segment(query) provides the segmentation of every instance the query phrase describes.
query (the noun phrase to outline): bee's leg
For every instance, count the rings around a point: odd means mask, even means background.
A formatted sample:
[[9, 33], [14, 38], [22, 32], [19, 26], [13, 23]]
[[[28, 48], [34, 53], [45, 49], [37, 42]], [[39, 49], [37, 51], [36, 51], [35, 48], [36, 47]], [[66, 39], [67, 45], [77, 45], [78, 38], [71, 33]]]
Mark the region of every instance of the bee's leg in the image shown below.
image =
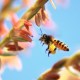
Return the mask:
[[49, 47], [49, 45], [46, 50], [45, 51], [45, 52], [48, 51]]
[[56, 51], [58, 49], [56, 48], [53, 50]]
[[49, 48], [47, 48], [46, 50], [47, 52]]
[[45, 51], [45, 54], [47, 50], [48, 52], [48, 47]]
[[48, 56], [49, 58], [49, 54], [50, 54], [48, 51]]
[[42, 45], [43, 46], [45, 43], [42, 44]]
[[48, 58], [51, 52], [50, 50], [48, 53]]

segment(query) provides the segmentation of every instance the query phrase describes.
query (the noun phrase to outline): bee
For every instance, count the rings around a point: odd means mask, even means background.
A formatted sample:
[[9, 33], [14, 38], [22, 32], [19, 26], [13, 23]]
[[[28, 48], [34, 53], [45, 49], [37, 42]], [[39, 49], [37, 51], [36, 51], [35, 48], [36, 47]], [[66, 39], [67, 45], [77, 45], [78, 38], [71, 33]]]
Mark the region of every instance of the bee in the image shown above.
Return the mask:
[[55, 39], [53, 36], [45, 34], [43, 34], [40, 38], [39, 40], [44, 43], [43, 44], [44, 46], [44, 44], [48, 45], [48, 48], [45, 50], [50, 52], [48, 52], [48, 57], [49, 55], [49, 54], [53, 54], [56, 53], [57, 48], [58, 49], [65, 51], [69, 51], [69, 49], [67, 45], [59, 40]]

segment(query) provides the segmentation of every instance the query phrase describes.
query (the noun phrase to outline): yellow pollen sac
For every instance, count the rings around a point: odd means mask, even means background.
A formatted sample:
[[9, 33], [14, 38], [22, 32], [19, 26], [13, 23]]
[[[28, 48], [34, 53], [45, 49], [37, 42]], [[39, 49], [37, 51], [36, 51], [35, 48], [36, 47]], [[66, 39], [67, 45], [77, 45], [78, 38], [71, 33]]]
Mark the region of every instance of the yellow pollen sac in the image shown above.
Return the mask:
[[55, 48], [54, 44], [50, 44], [49, 46], [49, 50], [51, 53], [52, 54], [56, 53], [56, 46]]

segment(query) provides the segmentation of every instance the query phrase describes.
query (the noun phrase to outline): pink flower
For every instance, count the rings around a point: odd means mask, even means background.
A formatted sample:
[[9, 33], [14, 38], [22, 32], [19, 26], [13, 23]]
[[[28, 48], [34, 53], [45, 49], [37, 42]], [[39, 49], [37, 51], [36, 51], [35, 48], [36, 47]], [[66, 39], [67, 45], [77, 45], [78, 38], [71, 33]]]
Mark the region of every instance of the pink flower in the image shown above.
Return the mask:
[[30, 0], [22, 0], [22, 3], [23, 7], [28, 6], [30, 4]]
[[32, 42], [32, 39], [28, 36], [30, 36], [30, 34], [24, 30], [20, 30], [20, 35], [21, 37], [29, 42]]
[[9, 45], [4, 46], [8, 48], [8, 51], [19, 51], [24, 49], [22, 47], [10, 44], [7, 44]]
[[24, 25], [27, 30], [29, 30], [29, 27], [32, 26], [31, 22], [25, 20]]
[[3, 21], [0, 21], [0, 36], [6, 35], [8, 32], [8, 28], [5, 26]]
[[[21, 48], [23, 47], [19, 45], [21, 41], [22, 42], [26, 42], [25, 43], [29, 42], [33, 42], [32, 41], [31, 37], [33, 36], [30, 30], [30, 26], [32, 26], [31, 22], [27, 21], [23, 19], [24, 20], [22, 20], [18, 22], [14, 25], [13, 31], [10, 35], [12, 39], [12, 42], [10, 42], [4, 46], [10, 51], [19, 51], [24, 49], [25, 48]], [[18, 23], [23, 22], [21, 24], [25, 25], [23, 26], [25, 27], [20, 29], [19, 26], [20, 24]]]
[[45, 7], [42, 7], [35, 16], [35, 22], [37, 26], [40, 26], [44, 21], [44, 24], [47, 19], [48, 21], [48, 16], [45, 10]]
[[[20, 50], [23, 50], [24, 48], [22, 48], [22, 45], [21, 46], [19, 45], [20, 44], [20, 42], [26, 42], [27, 43], [27, 42], [32, 42], [32, 39], [30, 38], [30, 34], [24, 30], [16, 30], [14, 35], [11, 37], [14, 38], [16, 42], [15, 44], [14, 41], [5, 45], [5, 47], [7, 47], [7, 48], [9, 51], [20, 51]], [[19, 42], [19, 43], [18, 43]]]
[[0, 63], [1, 67], [0, 72], [2, 69], [2, 73], [3, 72], [7, 65], [10, 69], [12, 69], [21, 70], [22, 68], [21, 60], [20, 60], [18, 56], [0, 56], [0, 61], [1, 59]]
[[4, 53], [3, 52], [3, 51], [0, 47], [0, 54]]
[[23, 8], [27, 6], [28, 7], [29, 7], [36, 1], [34, 0], [22, 0], [22, 6]]
[[[17, 56], [1, 56], [0, 54], [0, 80], [2, 80], [1, 76], [5, 69], [7, 67], [11, 69], [15, 69], [19, 71], [22, 69], [22, 64], [20, 58]], [[6, 54], [6, 53], [5, 52], [5, 54]]]
[[4, 5], [5, 6], [9, 4], [10, 2], [10, 0], [3, 0], [4, 2], [3, 6]]
[[50, 14], [48, 10], [45, 9], [45, 7], [42, 7], [39, 12], [35, 15], [35, 22], [38, 27], [42, 26], [41, 25], [45, 27], [45, 29], [47, 29], [50, 30], [48, 29], [52, 30], [56, 30], [56, 25], [54, 21], [52, 19]]
[[2, 11], [3, 11], [7, 10], [5, 9], [8, 8], [9, 4], [10, 6], [11, 0], [3, 0], [3, 4]]
[[19, 20], [17, 15], [15, 13], [11, 12], [10, 15], [10, 20], [13, 26], [14, 25], [19, 21], [17, 20]]
[[65, 70], [61, 70], [60, 73], [60, 79], [58, 80], [80, 80], [80, 77], [76, 76], [68, 71], [67, 69], [63, 69]]
[[62, 6], [63, 7], [67, 7], [69, 4], [69, 0], [55, 0], [56, 4]]
[[[24, 23], [23, 23], [25, 27], [26, 28], [20, 29], [19, 30], [18, 25], [16, 26], [14, 26], [14, 31], [13, 38], [14, 36], [16, 40], [17, 37], [21, 37], [26, 40], [30, 42], [33, 40], [29, 37], [33, 35], [31, 33], [29, 27], [33, 25], [29, 22], [24, 20]], [[18, 22], [18, 24], [19, 24], [19, 23]]]

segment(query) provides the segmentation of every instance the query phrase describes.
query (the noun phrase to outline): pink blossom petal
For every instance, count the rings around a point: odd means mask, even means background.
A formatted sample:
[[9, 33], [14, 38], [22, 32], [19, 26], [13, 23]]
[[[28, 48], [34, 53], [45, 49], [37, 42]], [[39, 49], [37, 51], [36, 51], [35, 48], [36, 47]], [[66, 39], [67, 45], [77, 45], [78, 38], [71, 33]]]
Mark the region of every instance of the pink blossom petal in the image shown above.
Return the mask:
[[28, 21], [25, 20], [24, 23], [24, 25], [29, 32], [29, 27], [33, 26], [32, 25], [32, 23]]
[[48, 15], [47, 14], [48, 18], [44, 21], [46, 22], [42, 22], [42, 25], [46, 28], [53, 31], [56, 31], [57, 27], [56, 23], [55, 22], [52, 18], [51, 14], [48, 9], [47, 11], [46, 9], [46, 11]]
[[0, 54], [4, 53], [3, 52], [3, 51], [0, 47]]
[[34, 0], [22, 0], [22, 6], [23, 8], [27, 6], [28, 7], [29, 7], [36, 1]]
[[8, 51], [18, 51], [23, 50], [23, 48], [19, 46], [13, 45], [9, 45], [5, 46], [8, 48]]
[[31, 34], [25, 30], [20, 30], [20, 34], [27, 35], [31, 36]]
[[9, 30], [8, 29], [4, 24], [5, 23], [0, 22], [0, 36], [6, 35], [7, 34]]
[[10, 0], [3, 0], [4, 4], [3, 5], [5, 6], [9, 4], [10, 2]]
[[61, 6], [65, 8], [66, 6], [67, 8], [69, 4], [69, 0], [55, 0], [56, 4]]
[[22, 68], [21, 60], [20, 60], [18, 56], [0, 56], [1, 62], [1, 69], [2, 69], [8, 65], [8, 67], [12, 69], [21, 70]]
[[21, 70], [22, 68], [22, 64], [20, 58], [17, 56], [11, 56], [13, 57], [9, 57], [8, 60], [8, 67], [12, 69]]
[[55, 22], [51, 20], [48, 20], [44, 22], [43, 25], [45, 27], [48, 29], [55, 31], [56, 30], [56, 26]]
[[18, 21], [19, 20], [17, 15], [16, 14], [12, 12], [11, 14], [10, 12], [10, 18], [12, 25], [15, 25]]
[[31, 28], [30, 26], [28, 31], [25, 27], [21, 30], [27, 31], [26, 32], [31, 36], [33, 36], [33, 31], [30, 30], [32, 30], [32, 26]]
[[41, 13], [37, 13], [35, 16], [35, 22], [38, 27], [41, 25], [40, 14]]
[[30, 2], [30, 0], [22, 0], [22, 5], [23, 7], [28, 6], [29, 6]]
[[31, 35], [31, 36], [35, 37], [39, 36], [38, 35], [34, 27], [30, 27], [29, 32]]
[[27, 35], [25, 35], [21, 34], [20, 36], [24, 39], [28, 41], [28, 42], [32, 42], [32, 39]]
[[[64, 69], [59, 72], [60, 74], [60, 79], [58, 80], [80, 80], [80, 77], [78, 76], [76, 76], [68, 71], [67, 69]], [[66, 77], [66, 75], [67, 75], [67, 76]]]

